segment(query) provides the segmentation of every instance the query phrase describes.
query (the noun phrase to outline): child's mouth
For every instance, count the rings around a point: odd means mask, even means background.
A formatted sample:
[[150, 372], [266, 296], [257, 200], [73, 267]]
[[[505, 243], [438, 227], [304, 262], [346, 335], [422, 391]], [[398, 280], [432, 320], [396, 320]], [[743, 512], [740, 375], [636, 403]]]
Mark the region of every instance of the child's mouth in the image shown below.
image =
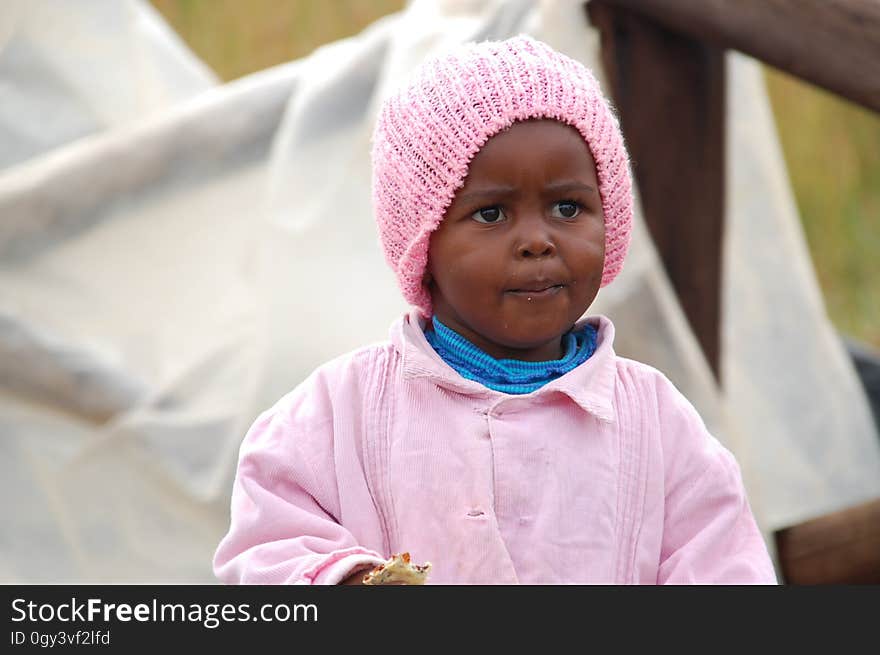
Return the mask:
[[507, 292], [515, 296], [525, 297], [528, 300], [537, 300], [551, 297], [560, 291], [565, 286], [561, 284], [556, 284], [548, 286], [541, 286], [534, 289], [513, 289]]

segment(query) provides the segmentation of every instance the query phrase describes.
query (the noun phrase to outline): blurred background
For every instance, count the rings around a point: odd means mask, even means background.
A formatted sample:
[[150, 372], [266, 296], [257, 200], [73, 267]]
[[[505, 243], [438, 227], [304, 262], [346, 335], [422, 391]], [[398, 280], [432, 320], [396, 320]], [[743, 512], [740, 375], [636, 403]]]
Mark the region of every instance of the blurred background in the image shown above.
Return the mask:
[[[842, 333], [880, 349], [880, 139], [880, 115], [765, 65], [764, 74], [791, 181], [811, 255], [831, 320]], [[225, 82], [308, 54], [321, 45], [356, 34], [378, 18], [404, 8], [405, 0], [335, 0], [326, 2], [255, 0], [246, 3], [235, 0], [150, 0], [198, 56]]]

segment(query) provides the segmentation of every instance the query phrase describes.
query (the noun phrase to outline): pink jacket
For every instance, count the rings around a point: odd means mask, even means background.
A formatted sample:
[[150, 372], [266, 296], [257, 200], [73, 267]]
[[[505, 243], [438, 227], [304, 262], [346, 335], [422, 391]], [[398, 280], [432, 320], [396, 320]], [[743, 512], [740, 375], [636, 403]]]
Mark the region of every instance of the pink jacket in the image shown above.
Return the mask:
[[360, 349], [325, 364], [256, 420], [242, 444], [231, 504], [231, 527], [215, 552], [214, 571], [226, 583], [336, 584], [362, 565], [378, 563], [393, 553], [409, 551], [415, 563], [432, 562], [430, 582], [438, 584], [681, 583], [776, 583], [773, 565], [749, 507], [736, 459], [709, 433], [693, 407], [659, 371], [614, 355], [614, 327], [604, 316], [587, 319], [599, 328], [595, 355], [576, 369], [529, 395], [507, 395], [462, 378], [439, 358], [425, 339], [415, 312], [393, 324], [389, 342]]

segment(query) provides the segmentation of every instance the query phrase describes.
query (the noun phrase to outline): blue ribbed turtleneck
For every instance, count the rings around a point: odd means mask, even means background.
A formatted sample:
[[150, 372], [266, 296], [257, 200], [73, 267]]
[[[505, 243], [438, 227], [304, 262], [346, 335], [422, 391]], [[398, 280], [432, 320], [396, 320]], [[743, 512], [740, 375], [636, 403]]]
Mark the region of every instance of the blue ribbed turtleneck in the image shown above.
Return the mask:
[[435, 315], [432, 319], [433, 328], [425, 332], [426, 339], [442, 359], [463, 377], [478, 382], [491, 389], [511, 394], [524, 394], [529, 393], [572, 370], [589, 358], [596, 349], [597, 330], [592, 326], [586, 323], [577, 331], [568, 332], [562, 337], [563, 357], [557, 360], [537, 362], [508, 359], [496, 359], [474, 345], [465, 338], [446, 326]]

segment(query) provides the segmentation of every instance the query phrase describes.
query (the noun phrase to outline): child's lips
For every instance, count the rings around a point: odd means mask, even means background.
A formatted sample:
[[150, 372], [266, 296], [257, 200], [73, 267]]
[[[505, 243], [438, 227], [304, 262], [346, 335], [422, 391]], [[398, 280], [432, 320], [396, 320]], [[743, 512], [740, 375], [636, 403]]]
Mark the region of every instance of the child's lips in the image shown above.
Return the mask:
[[512, 295], [525, 298], [528, 300], [534, 300], [548, 298], [555, 295], [564, 288], [564, 284], [536, 284], [532, 288], [516, 289], [512, 289], [507, 292]]

